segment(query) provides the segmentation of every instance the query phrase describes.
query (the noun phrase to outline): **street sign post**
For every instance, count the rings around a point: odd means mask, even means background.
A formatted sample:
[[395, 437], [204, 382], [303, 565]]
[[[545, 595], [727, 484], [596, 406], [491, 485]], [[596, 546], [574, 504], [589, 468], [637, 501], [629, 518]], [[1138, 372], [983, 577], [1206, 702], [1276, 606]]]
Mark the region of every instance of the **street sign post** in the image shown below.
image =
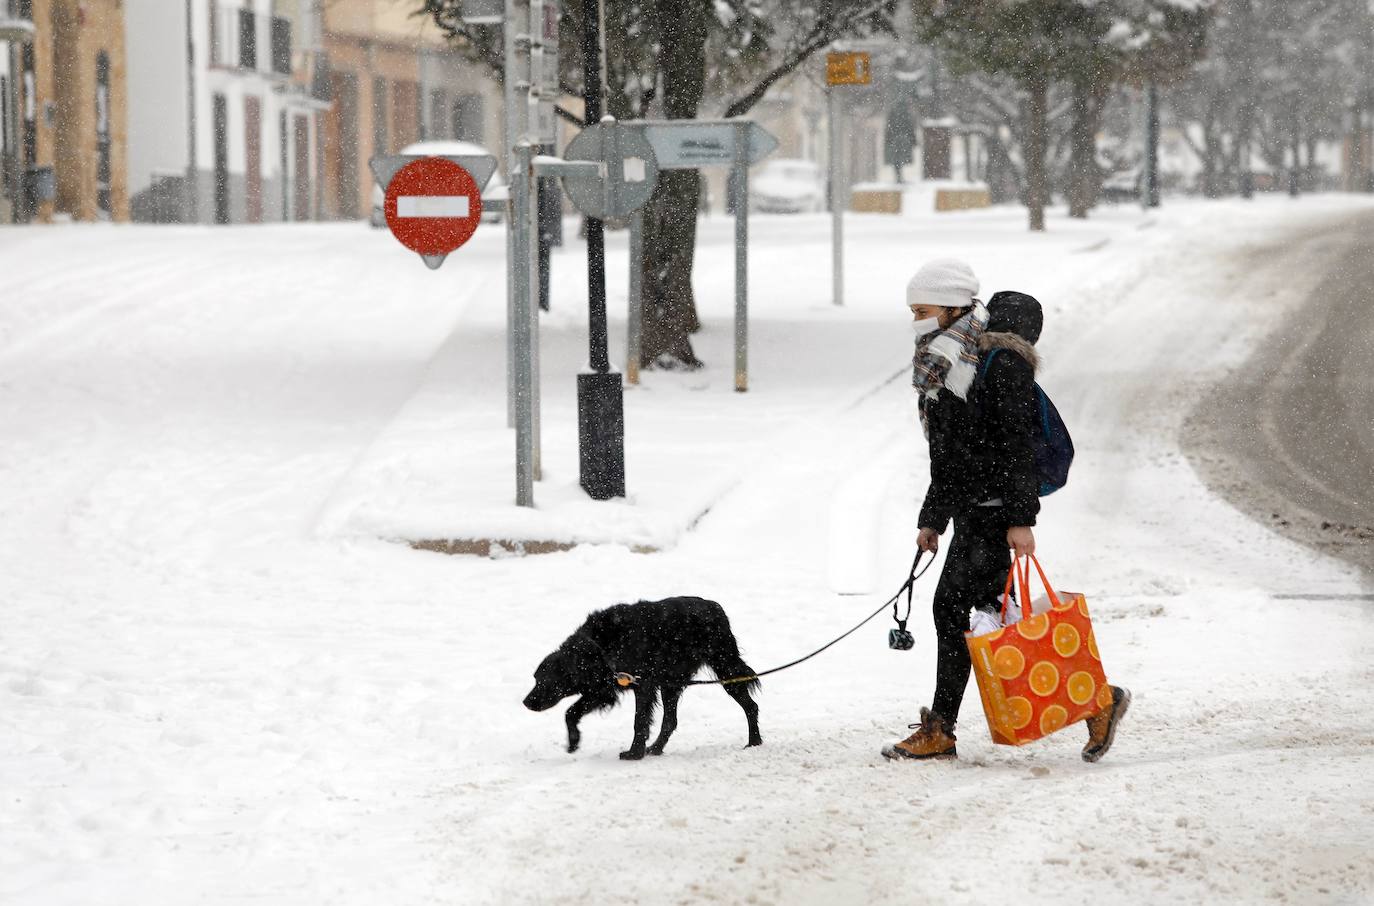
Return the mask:
[[[742, 393], [748, 390], [747, 273], [748, 196], [748, 169], [778, 148], [778, 140], [755, 122], [741, 119], [699, 120], [631, 121], [621, 124], [627, 129], [639, 132], [653, 152], [659, 169], [697, 169], [710, 166], [728, 166], [733, 169], [729, 182], [735, 219], [735, 390]], [[630, 281], [627, 356], [627, 380], [638, 384], [641, 343], [643, 220], [638, 214], [631, 221], [630, 252]]]
[[840, 123], [843, 118], [836, 86], [866, 86], [872, 83], [871, 54], [863, 51], [836, 51], [827, 54], [826, 67], [827, 96], [829, 117], [828, 135], [829, 202], [832, 218], [832, 283], [833, 305], [840, 306], [844, 305], [843, 265], [843, 215], [848, 202], [846, 181], [841, 176], [841, 158]]
[[871, 85], [871, 55], [866, 51], [838, 51], [827, 53], [827, 85]]
[[402, 244], [419, 254], [430, 269], [439, 268], [447, 255], [465, 243], [480, 224], [481, 191], [495, 170], [496, 160], [488, 155], [462, 155], [431, 157], [411, 155], [390, 155], [371, 158], [369, 166], [378, 183], [385, 187], [385, 213], [388, 226]]
[[610, 369], [607, 347], [604, 296], [604, 253], [598, 254], [595, 240], [604, 219], [619, 220], [639, 210], [649, 200], [657, 181], [658, 169], [653, 149], [640, 134], [607, 117], [586, 127], [566, 146], [564, 160], [544, 156], [533, 161], [532, 174], [562, 177], [564, 189], [576, 207], [589, 218], [589, 362], [592, 372], [579, 375], [579, 444], [582, 485], [595, 500], [624, 496], [623, 415], [623, 389], [620, 375]]

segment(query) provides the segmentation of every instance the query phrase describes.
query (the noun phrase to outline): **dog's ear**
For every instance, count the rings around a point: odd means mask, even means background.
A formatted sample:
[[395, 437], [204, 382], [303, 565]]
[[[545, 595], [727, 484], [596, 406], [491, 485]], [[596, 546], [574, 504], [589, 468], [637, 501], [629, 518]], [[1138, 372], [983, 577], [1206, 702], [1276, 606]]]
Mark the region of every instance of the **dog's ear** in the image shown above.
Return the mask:
[[582, 632], [577, 632], [566, 640], [565, 644], [573, 652], [595, 658], [604, 659], [604, 649], [590, 636]]

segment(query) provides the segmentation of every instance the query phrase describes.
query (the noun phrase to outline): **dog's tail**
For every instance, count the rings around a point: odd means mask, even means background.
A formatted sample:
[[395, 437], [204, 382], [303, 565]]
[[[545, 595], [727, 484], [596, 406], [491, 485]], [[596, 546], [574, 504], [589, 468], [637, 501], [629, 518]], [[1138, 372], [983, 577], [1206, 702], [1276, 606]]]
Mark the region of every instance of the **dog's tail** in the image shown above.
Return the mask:
[[713, 634], [711, 649], [707, 664], [719, 680], [741, 680], [746, 677], [750, 679], [726, 684], [725, 689], [741, 689], [751, 697], [761, 688], [761, 682], [755, 675], [755, 671], [742, 659], [736, 638], [730, 628], [728, 620], [722, 609], [719, 631]]

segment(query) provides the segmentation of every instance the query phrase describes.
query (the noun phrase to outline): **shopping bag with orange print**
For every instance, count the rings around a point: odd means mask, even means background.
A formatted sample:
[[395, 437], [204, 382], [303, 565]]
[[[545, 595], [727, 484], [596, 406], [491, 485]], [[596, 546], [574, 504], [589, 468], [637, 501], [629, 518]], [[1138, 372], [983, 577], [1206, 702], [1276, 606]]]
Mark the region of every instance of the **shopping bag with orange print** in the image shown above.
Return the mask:
[[[1054, 590], [1037, 560], [1031, 555], [1027, 563], [1014, 562], [1004, 590], [1002, 615], [1005, 621], [1013, 580], [1017, 580], [1020, 605], [1030, 611], [1020, 621], [985, 635], [965, 635], [993, 742], [1006, 745], [1021, 746], [1089, 717], [1112, 702], [1092, 627], [1086, 600], [1083, 594]], [[1030, 596], [1029, 563], [1033, 563], [1048, 594], [1032, 602]]]

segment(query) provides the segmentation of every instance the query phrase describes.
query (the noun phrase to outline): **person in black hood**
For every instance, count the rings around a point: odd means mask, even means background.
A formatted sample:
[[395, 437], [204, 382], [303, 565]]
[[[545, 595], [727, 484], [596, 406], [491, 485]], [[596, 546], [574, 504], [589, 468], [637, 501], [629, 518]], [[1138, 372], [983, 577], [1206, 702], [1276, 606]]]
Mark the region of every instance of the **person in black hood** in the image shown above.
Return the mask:
[[[1035, 553], [1034, 526], [1040, 509], [1034, 438], [1039, 429], [1035, 374], [1040, 362], [1034, 346], [1042, 331], [1043, 315], [1039, 301], [1023, 293], [998, 292], [986, 306], [975, 297], [980, 284], [966, 262], [942, 258], [924, 265], [908, 284], [907, 296], [917, 338], [913, 375], [923, 429], [929, 443], [931, 481], [920, 512], [918, 547], [933, 554], [938, 550], [940, 537], [953, 520], [955, 532], [932, 603], [937, 642], [937, 678], [934, 698], [910, 737], [882, 749], [887, 758], [951, 758], [957, 755], [954, 728], [972, 668], [965, 639], [972, 608], [996, 609], [1013, 559]], [[1129, 692], [1113, 689], [1122, 700], [1089, 721], [1090, 741], [1083, 757], [1094, 762], [1110, 747], [1116, 724], [1129, 702]]]

